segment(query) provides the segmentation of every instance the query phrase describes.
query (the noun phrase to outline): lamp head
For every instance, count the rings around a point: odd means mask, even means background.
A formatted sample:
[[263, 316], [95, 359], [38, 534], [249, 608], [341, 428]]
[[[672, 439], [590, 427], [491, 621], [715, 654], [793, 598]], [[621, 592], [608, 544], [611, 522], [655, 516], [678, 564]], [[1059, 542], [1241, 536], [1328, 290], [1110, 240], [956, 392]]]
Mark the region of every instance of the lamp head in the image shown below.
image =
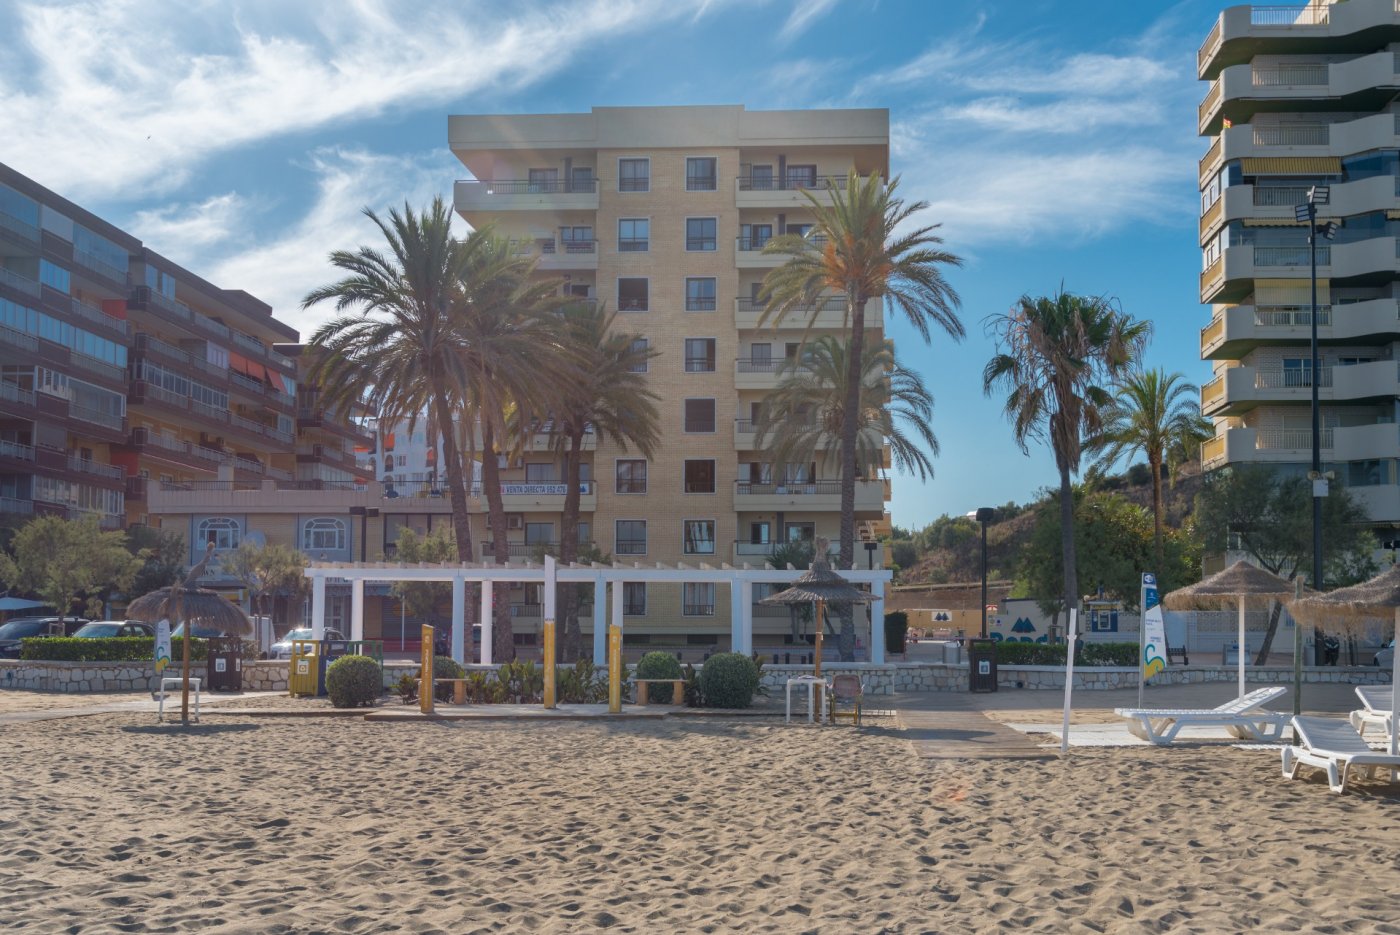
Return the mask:
[[1328, 240], [1332, 240], [1341, 226], [1335, 221], [1329, 221], [1318, 226], [1318, 233]]
[[1306, 224], [1312, 220], [1314, 208], [1311, 204], [1306, 202], [1295, 205], [1295, 220], [1300, 223]]
[[987, 523], [991, 521], [995, 513], [994, 508], [984, 507], [976, 510], [975, 515], [976, 520], [980, 523]]
[[1330, 186], [1326, 185], [1315, 185], [1309, 190], [1308, 197], [1309, 204], [1325, 206], [1329, 204], [1330, 198]]

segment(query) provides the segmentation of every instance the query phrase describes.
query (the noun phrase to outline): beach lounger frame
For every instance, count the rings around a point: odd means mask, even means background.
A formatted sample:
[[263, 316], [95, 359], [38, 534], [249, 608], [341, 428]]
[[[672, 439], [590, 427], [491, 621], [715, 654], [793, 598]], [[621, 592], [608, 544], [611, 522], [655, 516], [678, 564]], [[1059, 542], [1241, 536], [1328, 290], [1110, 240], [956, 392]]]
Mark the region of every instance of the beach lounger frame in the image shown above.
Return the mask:
[[1393, 689], [1389, 686], [1356, 686], [1355, 691], [1364, 706], [1350, 713], [1349, 720], [1352, 726], [1360, 733], [1364, 734], [1366, 727], [1375, 727], [1388, 734], [1390, 730], [1390, 694]]
[[1186, 727], [1225, 727], [1235, 738], [1256, 741], [1276, 741], [1282, 739], [1282, 731], [1289, 725], [1290, 715], [1261, 710], [1262, 705], [1285, 694], [1287, 688], [1274, 686], [1255, 690], [1212, 709], [1169, 709], [1117, 708], [1114, 713], [1128, 721], [1128, 729], [1134, 736], [1157, 745], [1168, 745], [1175, 740], [1180, 730]]
[[1400, 757], [1372, 749], [1366, 742], [1359, 731], [1347, 720], [1299, 715], [1291, 720], [1296, 746], [1284, 747], [1282, 753], [1282, 774], [1289, 779], [1296, 779], [1299, 765], [1307, 765], [1326, 771], [1329, 786], [1334, 793], [1344, 793], [1351, 770], [1358, 770], [1365, 778], [1378, 777], [1382, 771], [1400, 771]]

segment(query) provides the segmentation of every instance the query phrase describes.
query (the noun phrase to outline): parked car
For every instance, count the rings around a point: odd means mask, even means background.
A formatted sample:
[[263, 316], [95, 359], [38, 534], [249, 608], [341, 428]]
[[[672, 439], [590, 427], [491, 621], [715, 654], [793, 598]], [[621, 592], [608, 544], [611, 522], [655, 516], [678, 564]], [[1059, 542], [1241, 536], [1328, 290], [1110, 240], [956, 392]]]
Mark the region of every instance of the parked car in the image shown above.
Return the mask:
[[[222, 637], [226, 634], [220, 629], [200, 624], [196, 624], [192, 627], [194, 639], [204, 639]], [[186, 624], [182, 622], [173, 629], [171, 634], [173, 639], [183, 637]]]
[[1394, 666], [1395, 640], [1392, 640], [1389, 644], [1381, 648], [1376, 654], [1373, 660], [1374, 665], [1390, 668]]
[[35, 617], [14, 618], [0, 627], [0, 658], [20, 658], [23, 638], [50, 636], [65, 636], [89, 622], [83, 618]]
[[[292, 654], [294, 640], [313, 640], [313, 628], [307, 627], [294, 629], [288, 632], [282, 639], [271, 646], [268, 653], [268, 659], [290, 659]], [[325, 628], [323, 638], [331, 640], [346, 640], [345, 636], [336, 629]]]
[[115, 620], [111, 621], [98, 621], [87, 623], [71, 635], [77, 638], [147, 637], [154, 637], [154, 628], [147, 624], [134, 621]]

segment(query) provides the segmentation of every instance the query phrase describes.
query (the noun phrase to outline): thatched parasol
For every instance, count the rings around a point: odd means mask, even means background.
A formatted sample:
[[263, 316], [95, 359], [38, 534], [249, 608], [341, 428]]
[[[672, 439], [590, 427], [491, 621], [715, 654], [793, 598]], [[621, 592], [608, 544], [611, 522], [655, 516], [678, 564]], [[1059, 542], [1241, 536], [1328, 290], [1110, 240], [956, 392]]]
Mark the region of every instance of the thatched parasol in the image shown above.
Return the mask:
[[[815, 552], [810, 567], [785, 590], [761, 599], [759, 603], [766, 605], [816, 604], [816, 623], [814, 657], [814, 675], [820, 678], [825, 604], [830, 603], [868, 603], [873, 599], [871, 594], [856, 588], [832, 570], [827, 560], [828, 540], [818, 537], [814, 542]], [[876, 638], [873, 632], [870, 638]]]
[[1241, 697], [1245, 694], [1245, 606], [1250, 603], [1267, 605], [1269, 601], [1290, 598], [1295, 592], [1295, 584], [1243, 560], [1196, 583], [1170, 592], [1163, 596], [1162, 604], [1170, 610], [1216, 609], [1234, 604], [1238, 607], [1238, 690]]
[[214, 554], [214, 544], [210, 541], [203, 559], [189, 571], [181, 585], [159, 589], [138, 598], [129, 605], [126, 614], [128, 619], [153, 624], [163, 619], [170, 621], [173, 630], [182, 622], [186, 623], [183, 642], [182, 724], [188, 724], [188, 703], [190, 668], [190, 646], [193, 624], [201, 623], [233, 636], [246, 636], [252, 633], [252, 623], [240, 608], [213, 590], [198, 587], [197, 582], [203, 577]]
[[[1349, 587], [1310, 596], [1291, 602], [1290, 609], [1296, 620], [1338, 635], [1355, 635], [1369, 623], [1392, 623], [1394, 634], [1400, 638], [1400, 565], [1392, 565], [1388, 570], [1368, 581]], [[1400, 678], [1400, 665], [1393, 660], [1391, 699], [1391, 727], [1388, 750], [1392, 756], [1400, 752], [1400, 694], [1395, 687]]]

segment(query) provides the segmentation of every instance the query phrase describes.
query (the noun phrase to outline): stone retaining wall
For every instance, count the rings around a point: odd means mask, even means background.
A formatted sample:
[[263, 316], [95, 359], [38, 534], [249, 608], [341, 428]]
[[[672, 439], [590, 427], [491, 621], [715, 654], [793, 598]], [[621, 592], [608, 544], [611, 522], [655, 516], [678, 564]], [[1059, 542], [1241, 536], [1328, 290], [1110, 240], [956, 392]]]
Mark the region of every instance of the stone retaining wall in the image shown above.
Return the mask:
[[[65, 692], [150, 692], [158, 686], [153, 662], [83, 662], [0, 660], [0, 688]], [[191, 665], [191, 677], [205, 678], [205, 668], [202, 662]], [[173, 666], [166, 671], [172, 675], [180, 672], [178, 666]]]

